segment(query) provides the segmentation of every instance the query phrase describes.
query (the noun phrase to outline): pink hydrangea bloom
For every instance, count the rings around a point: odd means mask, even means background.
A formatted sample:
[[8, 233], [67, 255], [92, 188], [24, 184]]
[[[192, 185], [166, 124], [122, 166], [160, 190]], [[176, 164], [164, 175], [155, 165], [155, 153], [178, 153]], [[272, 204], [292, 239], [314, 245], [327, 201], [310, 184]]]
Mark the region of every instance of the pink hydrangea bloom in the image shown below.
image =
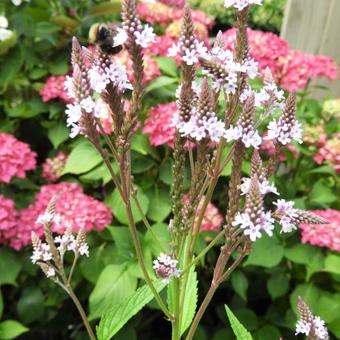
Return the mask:
[[282, 57], [280, 61], [282, 65], [281, 78], [280, 82], [283, 88], [289, 91], [300, 89], [304, 89], [307, 85], [309, 80], [319, 77], [326, 77], [331, 80], [337, 79], [337, 67], [335, 61], [331, 58], [324, 56], [316, 56], [303, 53], [299, 51], [289, 51], [288, 56]]
[[313, 160], [318, 164], [327, 163], [333, 167], [336, 173], [340, 174], [340, 133], [336, 133], [331, 139], [322, 140], [320, 139], [318, 143], [318, 150], [316, 154], [314, 155]]
[[10, 240], [15, 236], [16, 232], [17, 212], [14, 205], [14, 201], [5, 197], [1, 195], [0, 196], [0, 244], [7, 244], [9, 240]]
[[[148, 55], [144, 55], [144, 82], [147, 83], [151, 81], [161, 75], [160, 71], [158, 67], [157, 61], [153, 59], [149, 56]], [[127, 72], [129, 80], [132, 81], [133, 79], [133, 75], [132, 62], [127, 51], [123, 51], [123, 52], [116, 56], [115, 57], [116, 59], [127, 67]]]
[[41, 95], [43, 101], [45, 102], [49, 101], [53, 99], [59, 99], [67, 103], [71, 103], [72, 99], [68, 97], [67, 93], [64, 87], [64, 85], [66, 77], [64, 76], [52, 76], [48, 77], [43, 87], [40, 91], [40, 95]]
[[34, 170], [36, 167], [36, 160], [37, 154], [31, 150], [28, 144], [18, 141], [13, 135], [5, 133], [0, 133], [0, 182], [9, 183], [13, 177], [26, 178], [26, 172], [30, 170]]
[[322, 247], [326, 247], [332, 250], [340, 252], [340, 211], [332, 209], [325, 210], [318, 210], [312, 211], [315, 215], [319, 216], [325, 219], [330, 223], [322, 225], [308, 224], [304, 224], [300, 225], [302, 237], [302, 243], [309, 243], [313, 245]]
[[[223, 219], [222, 215], [221, 215], [216, 207], [211, 203], [209, 203], [205, 212], [201, 226], [200, 230], [201, 232], [206, 231], [213, 231], [218, 232], [221, 228], [221, 226]], [[202, 196], [201, 200], [198, 206], [196, 216], [196, 220], [197, 220], [202, 208], [205, 198], [205, 196]], [[183, 200], [184, 204], [188, 203], [189, 199], [188, 195], [184, 195]]]
[[101, 202], [85, 194], [80, 186], [75, 183], [62, 182], [57, 184], [50, 184], [42, 186], [33, 203], [26, 208], [20, 211], [15, 236], [10, 240], [9, 244], [16, 249], [20, 249], [30, 243], [31, 233], [33, 230], [38, 236], [43, 237], [43, 225], [36, 223], [38, 216], [44, 213], [47, 206], [52, 197], [57, 196], [55, 213], [60, 217], [60, 224], [53, 224], [53, 231], [60, 234], [64, 232], [66, 226], [70, 225], [76, 233], [81, 227], [87, 231], [95, 230], [102, 231], [112, 220], [112, 216], [111, 209], [106, 206]]
[[[255, 59], [259, 64], [259, 70], [263, 73], [266, 67], [269, 67], [275, 79], [284, 89], [289, 91], [303, 89], [305, 88], [311, 79], [319, 77], [326, 77], [333, 81], [337, 76], [337, 67], [335, 62], [332, 58], [324, 56], [315, 56], [297, 51], [289, 50], [287, 41], [272, 33], [259, 31], [248, 29], [248, 33], [250, 52], [251, 57]], [[236, 29], [230, 29], [224, 33], [226, 45], [229, 49], [234, 49], [236, 38]]]
[[[259, 64], [259, 68], [262, 73], [268, 66], [276, 80], [280, 77], [282, 66], [280, 60], [282, 57], [288, 55], [289, 50], [287, 41], [281, 38], [274, 33], [266, 32], [255, 30], [248, 29], [248, 34], [250, 53], [251, 57], [255, 59]], [[234, 50], [236, 38], [236, 29], [232, 28], [224, 33], [224, 37], [227, 48]]]
[[149, 135], [150, 144], [156, 146], [166, 144], [173, 148], [175, 139], [175, 128], [171, 124], [174, 113], [178, 110], [175, 102], [170, 102], [172, 103], [160, 104], [154, 107], [149, 110], [147, 119], [145, 120], [143, 132]]
[[141, 2], [137, 4], [137, 12], [140, 18], [141, 19], [153, 25], [158, 24], [165, 26], [170, 23], [173, 19], [174, 14], [176, 9], [170, 7], [167, 5], [159, 2], [155, 3], [145, 3]]
[[[262, 142], [260, 146], [260, 151], [265, 154], [269, 156], [274, 156], [275, 154], [275, 145], [273, 141], [268, 139], [262, 138]], [[292, 144], [286, 144], [285, 149], [290, 151], [293, 155], [296, 160], [299, 156], [299, 150]], [[282, 151], [279, 156], [279, 161], [282, 162], [286, 160], [286, 156], [284, 151]], [[266, 136], [266, 133], [263, 135]]]
[[151, 45], [147, 48], [147, 54], [151, 55], [152, 56], [167, 56], [169, 48], [176, 42], [176, 39], [174, 39], [166, 35], [162, 35], [164, 36], [156, 36], [156, 43]]
[[160, 2], [169, 6], [171, 6], [179, 8], [183, 8], [185, 4], [185, 0], [160, 0]]
[[42, 176], [49, 182], [53, 182], [57, 181], [60, 177], [61, 175], [67, 160], [67, 156], [64, 152], [60, 152], [53, 158], [49, 158], [44, 162], [42, 166], [43, 168]]

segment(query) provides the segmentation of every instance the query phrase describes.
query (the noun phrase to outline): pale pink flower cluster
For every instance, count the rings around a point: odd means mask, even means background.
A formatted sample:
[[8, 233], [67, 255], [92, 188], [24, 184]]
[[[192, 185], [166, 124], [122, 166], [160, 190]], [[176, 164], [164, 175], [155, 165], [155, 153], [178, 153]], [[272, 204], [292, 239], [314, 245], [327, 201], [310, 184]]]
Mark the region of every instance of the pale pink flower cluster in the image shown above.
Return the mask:
[[46, 159], [42, 166], [43, 170], [42, 173], [42, 177], [43, 177], [49, 182], [54, 182], [58, 180], [60, 178], [68, 157], [64, 152], [59, 152], [55, 157]]
[[[212, 231], [216, 232], [220, 231], [223, 220], [223, 217], [219, 212], [217, 208], [214, 204], [210, 203], [209, 203], [206, 209], [202, 222], [200, 229], [201, 232], [206, 231]], [[195, 222], [197, 222], [198, 218], [202, 209], [205, 198], [205, 196], [202, 196], [197, 209], [196, 214]], [[184, 195], [183, 199], [183, 203], [186, 204], [190, 201], [188, 195]]]
[[1, 195], [0, 196], [0, 244], [7, 244], [9, 240], [13, 238], [16, 234], [17, 212], [15, 206], [14, 201]]
[[318, 164], [326, 163], [333, 167], [336, 173], [339, 174], [340, 172], [340, 133], [336, 133], [329, 139], [320, 139], [318, 143], [318, 152], [314, 155], [313, 160]]
[[239, 11], [241, 11], [247, 7], [251, 5], [262, 5], [262, 0], [224, 0], [224, 6], [228, 8], [229, 7], [233, 6], [235, 8]]
[[59, 99], [66, 103], [70, 103], [74, 100], [68, 96], [67, 92], [64, 87], [65, 79], [66, 81], [66, 76], [51, 76], [49, 77], [48, 77], [44, 85], [40, 91], [39, 92], [41, 97], [44, 102], [47, 102], [54, 99]]
[[318, 340], [328, 340], [329, 338], [327, 327], [326, 328], [325, 323], [320, 317], [316, 316], [312, 316], [312, 319], [307, 321], [302, 319], [297, 321], [296, 327], [296, 331], [295, 335], [299, 334], [303, 334], [308, 337], [309, 336], [313, 333], [313, 337], [311, 338]]
[[15, 234], [6, 242], [14, 249], [19, 250], [31, 242], [31, 232], [33, 231], [41, 238], [44, 233], [42, 225], [36, 222], [40, 214], [44, 217], [44, 213], [52, 197], [57, 196], [55, 214], [58, 218], [54, 220], [52, 231], [60, 234], [64, 233], [66, 227], [70, 227], [75, 233], [81, 229], [88, 231], [95, 230], [101, 231], [112, 222], [112, 211], [101, 202], [85, 194], [80, 186], [75, 183], [62, 182], [57, 184], [49, 184], [41, 187], [39, 193], [35, 196], [35, 201], [26, 208], [20, 211], [16, 227]]
[[237, 213], [234, 220], [231, 224], [235, 227], [237, 226], [244, 230], [244, 234], [248, 236], [251, 241], [253, 242], [262, 237], [262, 231], [266, 232], [269, 236], [273, 236], [274, 224], [274, 220], [271, 215], [271, 211], [263, 212], [261, 213], [260, 217], [253, 221], [250, 211], [246, 211], [242, 213]]
[[230, 126], [230, 128], [225, 131], [224, 137], [228, 143], [229, 142], [235, 140], [241, 140], [244, 145], [247, 148], [254, 147], [252, 148], [258, 149], [261, 144], [262, 140], [258, 132], [251, 126], [242, 126], [241, 121], [234, 127], [235, 126]]
[[169, 255], [162, 253], [157, 257], [157, 259], [153, 261], [153, 268], [155, 271], [157, 276], [162, 279], [164, 283], [169, 283], [169, 282], [173, 277], [178, 278], [180, 275], [180, 271], [178, 268], [178, 262], [176, 259]]
[[179, 8], [183, 8], [186, 2], [184, 1], [186, 0], [160, 0], [158, 1], [169, 6], [171, 6]]
[[9, 183], [13, 177], [26, 178], [26, 172], [30, 170], [34, 170], [36, 167], [36, 160], [37, 154], [31, 150], [29, 145], [18, 140], [12, 135], [7, 133], [0, 133], [0, 182]]
[[[285, 90], [290, 91], [304, 89], [307, 85], [310, 79], [318, 77], [326, 77], [333, 81], [337, 76], [337, 67], [335, 61], [331, 58], [324, 56], [315, 56], [297, 51], [289, 50], [287, 41], [272, 33], [259, 31], [248, 29], [247, 31], [248, 35], [250, 56], [258, 62], [261, 73], [264, 73], [268, 66], [271, 71], [274, 78]], [[234, 50], [236, 38], [236, 29], [230, 29], [224, 33], [225, 42], [227, 48]]]
[[316, 246], [322, 247], [326, 247], [331, 250], [335, 251], [340, 252], [340, 211], [333, 209], [329, 209], [325, 210], [314, 210], [312, 213], [328, 221], [330, 223], [317, 225], [309, 224], [301, 224], [300, 226], [302, 238], [302, 243], [309, 243]]
[[279, 222], [282, 228], [281, 229], [281, 233], [287, 233], [297, 229], [297, 228], [296, 224], [298, 216], [298, 211], [294, 207], [294, 202], [292, 201], [285, 201], [284, 199], [280, 199], [273, 203], [277, 207], [276, 212], [280, 217], [280, 221]]
[[[268, 193], [272, 193], [276, 195], [280, 195], [274, 183], [270, 183], [266, 178], [259, 180], [258, 185], [259, 183], [260, 194], [264, 195]], [[251, 184], [251, 178], [249, 177], [242, 177], [242, 182], [240, 186], [241, 191], [241, 195], [245, 195], [249, 193], [250, 192]]]
[[[237, 78], [238, 74], [242, 73], [247, 75], [250, 79], [254, 79], [258, 74], [258, 66], [257, 62], [253, 59], [249, 58], [245, 59], [242, 63], [234, 62], [234, 56], [231, 50], [222, 49], [218, 47], [214, 47], [209, 53], [205, 53], [204, 58], [208, 60], [212, 60], [222, 66], [226, 76], [219, 78], [214, 77], [214, 87], [217, 89], [223, 88], [227, 94], [234, 94], [237, 89]], [[209, 74], [209, 70], [203, 70], [203, 72]]]
[[193, 109], [191, 113], [190, 119], [187, 121], [183, 121], [180, 117], [178, 113], [175, 114], [173, 119], [172, 124], [178, 130], [182, 137], [186, 137], [198, 141], [198, 142], [204, 139], [209, 139], [209, 141], [214, 143], [218, 143], [225, 133], [225, 125], [223, 121], [218, 119], [215, 112], [211, 112], [201, 119], [198, 114], [196, 109]]
[[170, 102], [172, 103], [160, 104], [155, 107], [151, 108], [148, 112], [147, 118], [144, 123], [144, 127], [143, 132], [149, 135], [150, 144], [156, 146], [166, 144], [173, 148], [175, 139], [175, 128], [171, 124], [174, 115], [177, 109], [176, 102]]

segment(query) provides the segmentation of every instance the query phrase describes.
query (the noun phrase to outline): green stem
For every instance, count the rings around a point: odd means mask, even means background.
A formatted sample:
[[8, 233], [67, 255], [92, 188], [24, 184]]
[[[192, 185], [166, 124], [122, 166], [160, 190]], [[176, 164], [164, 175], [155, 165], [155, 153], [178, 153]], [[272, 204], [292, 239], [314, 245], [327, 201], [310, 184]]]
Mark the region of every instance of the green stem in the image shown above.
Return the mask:
[[135, 225], [131, 208], [130, 200], [127, 200], [126, 204], [126, 208], [129, 225], [130, 232], [134, 243], [139, 264], [141, 268], [146, 282], [150, 288], [157, 302], [164, 313], [172, 321], [172, 316], [168, 310], [162, 299], [155, 288], [149, 275], [145, 264], [142, 250], [140, 242], [138, 237], [137, 230]]
[[180, 298], [180, 282], [178, 278], [174, 278], [174, 318], [172, 322], [172, 340], [180, 340], [180, 330], [181, 326], [179, 302]]
[[96, 338], [95, 336], [88, 320], [85, 312], [80, 302], [75, 294], [72, 289], [70, 285], [67, 285], [67, 292], [74, 303], [83, 321], [83, 323], [91, 340], [96, 340]]

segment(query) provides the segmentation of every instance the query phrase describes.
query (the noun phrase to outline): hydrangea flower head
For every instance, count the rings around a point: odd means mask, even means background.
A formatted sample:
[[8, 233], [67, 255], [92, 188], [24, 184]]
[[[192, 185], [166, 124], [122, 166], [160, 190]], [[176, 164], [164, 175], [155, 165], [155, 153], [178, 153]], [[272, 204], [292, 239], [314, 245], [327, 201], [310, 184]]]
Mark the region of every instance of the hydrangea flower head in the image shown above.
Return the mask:
[[29, 145], [18, 140], [12, 135], [7, 133], [0, 133], [0, 182], [9, 183], [13, 177], [26, 178], [26, 172], [30, 170], [34, 170], [36, 167], [36, 160], [37, 154], [30, 149]]

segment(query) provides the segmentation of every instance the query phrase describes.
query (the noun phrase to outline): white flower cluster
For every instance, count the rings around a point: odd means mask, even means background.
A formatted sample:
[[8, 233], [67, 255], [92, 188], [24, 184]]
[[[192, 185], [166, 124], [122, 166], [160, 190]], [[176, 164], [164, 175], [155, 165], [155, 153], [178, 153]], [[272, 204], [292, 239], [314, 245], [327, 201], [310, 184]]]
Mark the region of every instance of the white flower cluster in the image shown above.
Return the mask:
[[[258, 63], [253, 59], [249, 58], [245, 59], [242, 63], [235, 62], [234, 57], [232, 51], [223, 49], [219, 47], [214, 47], [211, 51], [204, 56], [206, 60], [211, 60], [217, 63], [222, 66], [227, 75], [227, 76], [219, 78], [214, 77], [214, 86], [217, 90], [221, 88], [228, 94], [234, 94], [237, 89], [237, 74], [242, 73], [247, 74], [250, 79], [254, 79], [258, 74]], [[211, 73], [207, 70], [203, 69], [203, 72], [208, 74]]]
[[228, 143], [229, 142], [235, 140], [241, 140], [245, 147], [248, 148], [253, 147], [257, 150], [261, 144], [262, 140], [258, 132], [252, 127], [248, 127], [247, 129], [243, 128], [239, 123], [236, 127], [230, 126], [230, 128], [225, 131], [224, 137]]
[[[21, 4], [23, 1], [23, 0], [16, 0], [11, 0], [14, 5], [17, 6], [21, 5]], [[25, 1], [28, 2], [31, 0], [24, 0]]]
[[304, 334], [308, 337], [313, 332], [314, 334], [317, 338], [317, 340], [325, 340], [329, 339], [328, 331], [325, 325], [325, 322], [322, 320], [317, 316], [313, 316], [312, 320], [311, 321], [299, 320], [296, 325], [296, 331], [295, 335], [300, 334]]
[[[266, 179], [260, 179], [258, 183], [259, 183], [260, 194], [264, 195], [268, 193], [273, 193], [277, 195], [279, 195], [279, 193], [277, 190], [277, 189], [273, 183], [271, 183]], [[245, 178], [242, 178], [242, 183], [240, 186], [242, 196], [243, 195], [248, 194], [250, 190], [251, 184], [251, 178], [247, 177], [243, 177]]]
[[155, 39], [156, 36], [153, 30], [153, 27], [150, 26], [146, 24], [144, 27], [145, 28], [141, 31], [136, 30], [134, 33], [136, 39], [135, 42], [139, 45], [144, 48], [147, 48], [151, 43], [155, 43], [156, 40]]
[[47, 262], [51, 260], [52, 260], [52, 255], [50, 252], [50, 246], [46, 243], [41, 243], [39, 246], [34, 248], [33, 253], [31, 257], [31, 260], [33, 264], [37, 263], [38, 261], [42, 261]]
[[184, 46], [182, 42], [174, 43], [172, 45], [169, 49], [168, 52], [168, 56], [171, 57], [180, 56], [182, 61], [188, 65], [193, 65], [199, 61], [199, 58], [207, 58], [208, 56], [208, 52], [207, 48], [204, 44], [203, 42], [199, 42], [196, 38], [193, 43], [189, 48]]
[[271, 121], [268, 126], [268, 135], [264, 139], [271, 140], [276, 139], [283, 145], [289, 144], [294, 140], [301, 144], [302, 142], [302, 135], [303, 131], [301, 123], [296, 120], [293, 122], [288, 122], [284, 121], [281, 116], [278, 122], [275, 120]]
[[100, 71], [99, 67], [93, 66], [88, 72], [89, 79], [91, 88], [96, 92], [100, 94], [104, 91], [109, 83], [111, 83], [118, 88], [120, 92], [124, 93], [126, 89], [132, 89], [132, 86], [128, 79], [127, 75], [127, 71], [125, 65], [111, 64], [110, 67], [106, 67], [104, 74]]
[[285, 102], [284, 91], [278, 89], [277, 85], [273, 82], [265, 83], [264, 87], [258, 92], [248, 87], [241, 93], [240, 98], [240, 103], [244, 103], [251, 94], [254, 94], [255, 102], [255, 106], [260, 108], [264, 108], [267, 114], [270, 114], [273, 110], [278, 109], [283, 109]]
[[196, 114], [196, 109], [193, 109], [189, 121], [186, 122], [181, 119], [178, 113], [175, 114], [172, 123], [178, 130], [182, 137], [189, 137], [197, 141], [201, 141], [202, 139], [209, 138], [213, 142], [218, 143], [224, 135], [225, 131], [225, 125], [223, 121], [219, 120], [214, 112], [209, 113], [209, 118], [205, 117], [201, 118]]
[[178, 265], [178, 261], [172, 257], [166, 254], [162, 253], [161, 253], [156, 260], [153, 261], [153, 268], [155, 271], [157, 276], [163, 279], [163, 282], [167, 283], [169, 282], [171, 278], [180, 276], [180, 271], [177, 267]]
[[89, 248], [87, 243], [83, 241], [79, 243], [78, 241], [77, 243], [76, 237], [68, 230], [66, 230], [64, 234], [60, 236], [55, 237], [54, 242], [55, 244], [59, 244], [58, 248], [57, 248], [61, 254], [65, 253], [65, 251], [73, 251], [75, 255], [76, 254], [84, 255], [88, 257], [89, 257]]
[[225, 0], [224, 2], [224, 6], [228, 8], [229, 7], [233, 6], [235, 8], [239, 11], [243, 11], [242, 10], [250, 5], [262, 5], [262, 0]]
[[266, 212], [263, 212], [259, 218], [254, 223], [249, 213], [247, 212], [237, 214], [232, 224], [234, 227], [238, 226], [244, 230], [244, 234], [248, 236], [253, 243], [257, 239], [261, 238], [262, 234], [261, 231], [265, 231], [269, 236], [273, 235], [274, 224], [274, 220], [271, 215], [270, 211]]
[[273, 203], [273, 204], [277, 206], [276, 213], [280, 216], [280, 220], [279, 222], [282, 228], [281, 227], [281, 232], [286, 233], [291, 232], [296, 229], [297, 229], [296, 224], [295, 222], [298, 217], [298, 214], [297, 209], [294, 208], [294, 202], [292, 201], [285, 201], [284, 199], [280, 199]]

